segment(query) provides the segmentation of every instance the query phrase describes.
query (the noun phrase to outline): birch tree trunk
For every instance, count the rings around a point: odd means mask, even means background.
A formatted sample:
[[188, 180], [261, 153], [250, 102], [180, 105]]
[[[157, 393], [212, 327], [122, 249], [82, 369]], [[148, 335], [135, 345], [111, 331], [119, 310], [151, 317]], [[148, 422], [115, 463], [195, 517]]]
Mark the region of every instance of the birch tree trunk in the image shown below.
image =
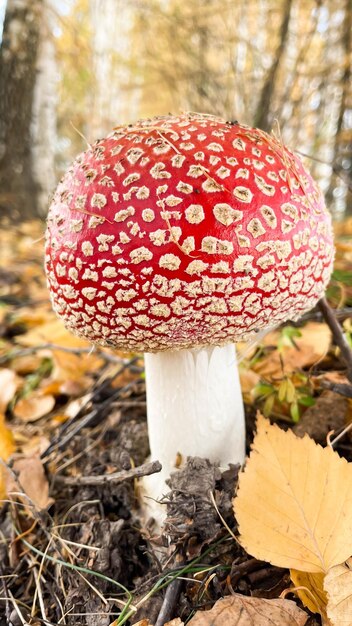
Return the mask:
[[53, 15], [50, 11], [50, 3], [44, 0], [44, 14], [41, 24], [40, 39], [37, 58], [36, 73], [36, 80], [34, 92], [30, 132], [32, 140], [31, 145], [33, 176], [37, 191], [37, 206], [39, 214], [44, 216], [47, 212], [49, 197], [53, 191], [56, 183], [55, 162], [55, 149], [57, 141], [57, 67], [55, 43], [52, 34], [52, 19]]
[[37, 184], [34, 177], [31, 147], [31, 133], [30, 129], [36, 79], [36, 68], [40, 27], [43, 10], [43, 0], [8, 0], [5, 18], [2, 44], [0, 51], [0, 216], [6, 215], [12, 219], [31, 217], [37, 214]]

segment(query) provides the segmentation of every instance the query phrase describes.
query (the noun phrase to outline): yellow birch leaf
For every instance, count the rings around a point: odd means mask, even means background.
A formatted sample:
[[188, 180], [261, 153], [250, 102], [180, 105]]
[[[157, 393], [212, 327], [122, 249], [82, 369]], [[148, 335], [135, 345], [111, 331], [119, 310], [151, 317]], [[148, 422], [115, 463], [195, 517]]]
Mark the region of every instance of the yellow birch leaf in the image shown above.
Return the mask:
[[[5, 423], [5, 419], [4, 415], [0, 413], [0, 457], [2, 461], [7, 461], [15, 449], [14, 439], [12, 433], [7, 427]], [[4, 500], [6, 496], [5, 475], [6, 469], [0, 464], [0, 500]]]
[[257, 421], [257, 431], [244, 472], [240, 475], [237, 496], [234, 500], [234, 510], [239, 526], [241, 545], [255, 557], [281, 567], [310, 572], [325, 572], [333, 566], [345, 561], [352, 554], [352, 466], [329, 447], [323, 448], [307, 436], [299, 438], [290, 430], [285, 432], [259, 414]]
[[255, 624], [262, 626], [304, 626], [309, 616], [297, 606], [293, 601], [282, 599], [267, 599], [243, 596], [236, 593], [235, 594], [217, 601], [211, 610], [207, 611], [198, 611], [195, 615], [188, 623], [189, 626], [252, 626]]
[[352, 626], [352, 558], [349, 558], [346, 562], [331, 568], [325, 576], [324, 587], [328, 597], [327, 614], [330, 621], [334, 626]]
[[290, 570], [290, 577], [295, 587], [294, 592], [300, 599], [304, 605], [313, 613], [319, 613], [326, 620], [327, 615], [326, 610], [328, 600], [327, 595], [324, 589], [324, 573], [316, 573], [302, 572], [295, 570]]

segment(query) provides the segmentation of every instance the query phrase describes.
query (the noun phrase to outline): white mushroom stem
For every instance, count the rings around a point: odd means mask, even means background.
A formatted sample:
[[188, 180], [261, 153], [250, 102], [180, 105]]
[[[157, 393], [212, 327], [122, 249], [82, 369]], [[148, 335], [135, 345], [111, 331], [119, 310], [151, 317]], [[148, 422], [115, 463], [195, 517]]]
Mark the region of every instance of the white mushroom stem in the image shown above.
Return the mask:
[[234, 345], [229, 344], [222, 347], [213, 347], [145, 354], [145, 364], [147, 395], [147, 406], [149, 437], [152, 460], [159, 460], [163, 466], [162, 473], [145, 478], [145, 488], [148, 495], [157, 499], [168, 491], [164, 481], [175, 469], [178, 452], [184, 460], [187, 456], [198, 456], [207, 458], [225, 468], [230, 463], [243, 463], [245, 455], [245, 429], [243, 404]]

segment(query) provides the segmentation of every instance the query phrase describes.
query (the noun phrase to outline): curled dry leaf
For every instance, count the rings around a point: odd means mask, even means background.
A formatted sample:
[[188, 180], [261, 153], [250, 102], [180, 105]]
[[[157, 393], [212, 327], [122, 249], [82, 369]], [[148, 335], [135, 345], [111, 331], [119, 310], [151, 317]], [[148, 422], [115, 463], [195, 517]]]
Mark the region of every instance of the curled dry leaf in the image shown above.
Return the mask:
[[299, 597], [302, 602], [311, 612], [320, 614], [324, 620], [326, 620], [327, 595], [324, 589], [324, 573], [316, 573], [302, 572], [295, 570], [291, 570], [290, 573], [291, 579], [295, 587], [294, 592]]
[[252, 626], [255, 624], [262, 626], [304, 626], [309, 616], [297, 606], [293, 601], [281, 599], [265, 599], [243, 596], [239, 594], [234, 595], [218, 600], [211, 610], [202, 612], [198, 611], [192, 619], [188, 622], [189, 626]]
[[35, 456], [30, 458], [24, 458], [16, 460], [13, 466], [13, 470], [18, 474], [18, 484], [14, 482], [12, 477], [9, 478], [8, 491], [18, 492], [22, 489], [32, 504], [39, 510], [45, 509], [53, 503], [53, 499], [49, 497], [49, 487], [48, 483], [41, 460]]
[[326, 574], [324, 582], [324, 587], [328, 597], [327, 614], [330, 621], [333, 626], [351, 626], [352, 622], [352, 558], [349, 558], [345, 563], [335, 566]]
[[13, 398], [18, 388], [21, 380], [17, 377], [15, 372], [10, 369], [5, 368], [0, 370], [0, 412], [5, 413], [8, 404]]
[[257, 421], [257, 431], [244, 472], [240, 475], [237, 496], [234, 500], [234, 511], [239, 525], [240, 543], [248, 552], [257, 558], [281, 567], [310, 572], [326, 572], [333, 566], [345, 561], [352, 553], [352, 466], [329, 447], [323, 448], [307, 436], [299, 438], [290, 431], [285, 432], [259, 414]]
[[25, 398], [21, 398], [16, 404], [13, 412], [15, 416], [25, 422], [33, 422], [48, 414], [55, 407], [55, 398], [51, 395], [45, 395], [39, 391], [38, 392], [34, 392], [29, 396]]

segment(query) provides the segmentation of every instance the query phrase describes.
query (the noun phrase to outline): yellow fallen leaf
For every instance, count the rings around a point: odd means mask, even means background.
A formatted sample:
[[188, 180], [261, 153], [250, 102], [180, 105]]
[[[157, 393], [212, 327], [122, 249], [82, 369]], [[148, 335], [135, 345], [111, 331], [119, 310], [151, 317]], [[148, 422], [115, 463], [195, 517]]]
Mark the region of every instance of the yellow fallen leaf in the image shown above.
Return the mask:
[[239, 526], [241, 546], [258, 559], [268, 561], [277, 566], [309, 572], [326, 572], [329, 568], [346, 560], [352, 553], [352, 466], [329, 447], [323, 448], [307, 436], [299, 438], [290, 430], [285, 432], [259, 414], [257, 421], [257, 431], [244, 472], [240, 475], [237, 496], [234, 500], [234, 510]]
[[33, 422], [48, 414], [54, 407], [56, 402], [54, 396], [50, 395], [43, 395], [40, 391], [36, 391], [26, 398], [21, 398], [16, 404], [13, 411], [15, 416], [25, 422]]
[[324, 587], [328, 597], [327, 614], [330, 621], [334, 626], [352, 626], [352, 558], [349, 558], [346, 562], [332, 567], [325, 577]]
[[326, 620], [327, 615], [326, 610], [328, 600], [327, 595], [324, 589], [324, 573], [316, 573], [302, 572], [295, 570], [291, 570], [290, 573], [291, 579], [296, 589], [294, 590], [304, 605], [313, 613], [319, 613]]
[[[331, 342], [331, 331], [325, 323], [309, 322], [300, 329], [301, 336], [294, 339], [297, 347], [290, 344], [283, 347], [282, 351], [276, 350], [258, 361], [252, 368], [262, 377], [267, 378], [273, 378], [282, 376], [282, 359], [284, 366], [284, 372], [287, 374], [299, 368], [310, 367], [324, 357], [328, 352]], [[272, 345], [277, 346], [280, 338], [280, 331], [274, 331], [266, 336], [263, 341], [263, 345]]]
[[[29, 458], [24, 458], [16, 460], [13, 466], [13, 470], [18, 474], [18, 483], [12, 484], [12, 478], [9, 479], [9, 493], [10, 489], [18, 493], [19, 489], [22, 489], [33, 505], [39, 510], [45, 509], [53, 503], [53, 499], [49, 497], [49, 487], [48, 483], [41, 460], [37, 457], [33, 457]], [[25, 498], [24, 500], [25, 504], [27, 501]]]
[[20, 384], [20, 379], [17, 377], [15, 372], [10, 369], [5, 368], [0, 370], [0, 413], [4, 413], [6, 410], [8, 404], [13, 398]]
[[189, 626], [252, 626], [255, 624], [262, 626], [304, 626], [309, 616], [297, 606], [293, 601], [281, 599], [266, 599], [243, 596], [239, 594], [235, 594], [228, 597], [218, 600], [210, 611], [198, 611], [195, 615], [188, 623]]
[[[0, 413], [0, 460], [7, 461], [15, 449], [14, 439], [12, 433], [8, 428], [5, 423], [5, 416]], [[0, 464], [0, 500], [4, 500], [6, 496], [5, 475], [6, 469]]]

